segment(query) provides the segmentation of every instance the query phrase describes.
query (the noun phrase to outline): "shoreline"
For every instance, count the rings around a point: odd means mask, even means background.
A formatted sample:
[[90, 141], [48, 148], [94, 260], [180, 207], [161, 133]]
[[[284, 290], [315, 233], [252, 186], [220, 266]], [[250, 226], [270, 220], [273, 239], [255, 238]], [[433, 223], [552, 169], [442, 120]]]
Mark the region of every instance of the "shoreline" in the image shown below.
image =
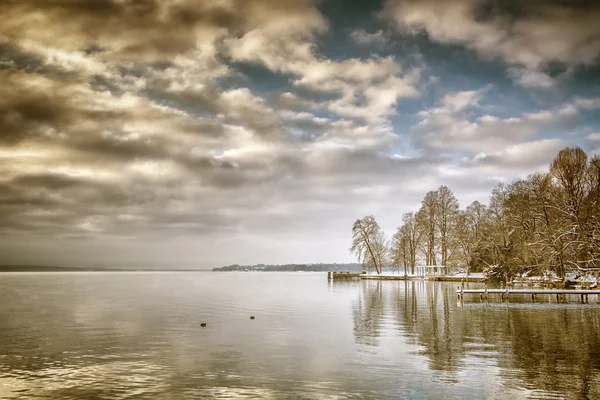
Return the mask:
[[394, 280], [398, 281], [403, 280], [413, 280], [430, 281], [453, 282], [488, 282], [488, 277], [472, 276], [467, 277], [459, 276], [433, 276], [429, 277], [427, 276], [423, 277], [423, 276], [384, 275], [363, 275], [359, 277], [362, 280]]
[[327, 280], [353, 280], [357, 279], [364, 280], [385, 280], [400, 281], [413, 280], [430, 281], [453, 282], [486, 282], [490, 279], [482, 273], [474, 273], [467, 276], [466, 274], [444, 275], [405, 275], [384, 273], [382, 274], [370, 274], [347, 271], [327, 271]]

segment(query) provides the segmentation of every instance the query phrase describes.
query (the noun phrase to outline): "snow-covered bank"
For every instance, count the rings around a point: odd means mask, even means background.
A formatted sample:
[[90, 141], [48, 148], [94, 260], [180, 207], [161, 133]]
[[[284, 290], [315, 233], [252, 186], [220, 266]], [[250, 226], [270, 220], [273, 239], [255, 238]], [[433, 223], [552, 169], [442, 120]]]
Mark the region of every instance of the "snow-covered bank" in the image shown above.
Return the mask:
[[598, 284], [600, 271], [595, 272], [574, 270], [567, 273], [564, 279], [559, 278], [552, 270], [544, 275], [533, 275], [526, 273], [516, 275], [511, 282], [514, 285], [539, 286], [544, 286], [560, 288], [567, 287], [579, 287], [595, 288]]
[[360, 275], [362, 279], [375, 280], [424, 280], [447, 281], [473, 281], [482, 282], [487, 280], [485, 273], [469, 273], [467, 277], [466, 271], [462, 271], [455, 271], [448, 274], [443, 274], [439, 272], [433, 273], [410, 274], [405, 274], [404, 271], [385, 271], [379, 274], [373, 271]]

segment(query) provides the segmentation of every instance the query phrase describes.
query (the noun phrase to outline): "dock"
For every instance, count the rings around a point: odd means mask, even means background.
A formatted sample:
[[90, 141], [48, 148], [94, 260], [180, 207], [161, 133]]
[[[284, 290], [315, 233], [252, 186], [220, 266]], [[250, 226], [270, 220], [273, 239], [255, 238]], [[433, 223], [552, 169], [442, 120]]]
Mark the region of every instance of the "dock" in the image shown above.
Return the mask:
[[360, 276], [361, 281], [362, 280], [402, 280], [419, 279], [421, 278], [415, 277], [400, 275], [372, 275], [364, 274]]
[[363, 274], [359, 272], [341, 271], [328, 271], [328, 272], [327, 276], [328, 280], [340, 280], [359, 279]]
[[464, 289], [459, 287], [457, 290], [458, 299], [463, 300], [465, 294], [479, 294], [481, 300], [487, 300], [490, 295], [500, 295], [503, 302], [506, 298], [507, 302], [510, 295], [516, 295], [518, 294], [531, 296], [531, 300], [535, 301], [538, 295], [556, 295], [557, 302], [564, 299], [566, 295], [579, 295], [582, 302], [588, 301], [588, 295], [600, 295], [600, 290], [580, 289], [501, 289]]

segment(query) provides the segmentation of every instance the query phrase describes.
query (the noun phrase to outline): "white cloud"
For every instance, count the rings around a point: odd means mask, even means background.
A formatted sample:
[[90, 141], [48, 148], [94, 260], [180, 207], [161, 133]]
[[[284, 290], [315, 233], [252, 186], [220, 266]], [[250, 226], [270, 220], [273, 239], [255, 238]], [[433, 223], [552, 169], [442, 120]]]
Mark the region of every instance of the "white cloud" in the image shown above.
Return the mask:
[[414, 70], [402, 75], [402, 66], [391, 57], [366, 59], [348, 59], [340, 61], [327, 59], [318, 56], [313, 41], [314, 35], [326, 29], [326, 24], [312, 12], [306, 11], [302, 19], [294, 18], [294, 23], [288, 26], [285, 22], [285, 16], [279, 20], [269, 21], [239, 38], [230, 38], [225, 41], [229, 54], [234, 60], [261, 64], [275, 72], [287, 73], [293, 75], [293, 86], [316, 92], [336, 94], [338, 98], [330, 102], [329, 109], [344, 117], [361, 118], [370, 122], [380, 121], [386, 118], [393, 112], [393, 108], [399, 98], [419, 95], [416, 86], [419, 80], [418, 71]]
[[379, 30], [373, 33], [369, 33], [363, 29], [357, 29], [350, 34], [350, 38], [356, 43], [360, 45], [381, 45], [386, 44], [389, 40], [386, 34], [381, 30]]
[[469, 107], [473, 107], [478, 106], [483, 91], [481, 90], [478, 91], [472, 90], [468, 91], [462, 91], [446, 94], [441, 100], [441, 104], [445, 107], [454, 111], [461, 111]]
[[487, 4], [474, 0], [388, 0], [382, 14], [395, 22], [400, 31], [407, 34], [426, 32], [433, 41], [445, 44], [462, 44], [472, 49], [485, 59], [501, 59], [509, 65], [509, 75], [522, 85], [529, 87], [549, 87], [554, 85], [555, 81], [545, 70], [549, 62], [558, 62], [567, 66], [590, 65], [598, 62], [597, 56], [600, 52], [600, 7], [584, 7], [559, 1], [538, 1], [524, 2], [512, 8], [503, 2]]
[[443, 97], [439, 107], [419, 113], [423, 118], [415, 127], [415, 140], [426, 149], [444, 150], [449, 151], [463, 150], [477, 153], [482, 152], [491, 152], [535, 138], [546, 128], [555, 128], [563, 126], [573, 120], [578, 114], [577, 108], [570, 104], [549, 110], [541, 110], [537, 112], [527, 113], [512, 117], [502, 118], [491, 115], [484, 115], [477, 117], [472, 117], [467, 113], [468, 109], [477, 106], [482, 92], [464, 91], [449, 94]]
[[540, 140], [530, 141], [508, 146], [500, 151], [486, 153], [482, 152], [463, 162], [463, 166], [469, 167], [488, 174], [499, 176], [503, 175], [514, 176], [515, 172], [528, 174], [537, 171], [547, 171], [549, 165], [552, 160], [561, 149], [568, 146], [570, 142], [560, 139], [542, 139]]
[[547, 74], [543, 72], [534, 69], [530, 69], [522, 67], [510, 67], [507, 71], [508, 75], [517, 83], [524, 87], [533, 88], [546, 88], [546, 89], [554, 87], [556, 83], [555, 79], [554, 79]]

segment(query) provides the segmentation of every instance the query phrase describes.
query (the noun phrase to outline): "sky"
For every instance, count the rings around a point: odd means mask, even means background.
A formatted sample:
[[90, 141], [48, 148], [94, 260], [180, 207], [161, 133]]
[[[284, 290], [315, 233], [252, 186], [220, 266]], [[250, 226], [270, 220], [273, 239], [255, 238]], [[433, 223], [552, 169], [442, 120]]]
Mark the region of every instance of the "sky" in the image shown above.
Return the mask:
[[63, 265], [116, 265], [206, 268], [228, 264], [350, 262], [351, 226], [356, 219], [372, 213], [388, 235], [392, 235], [405, 212], [416, 211], [425, 193], [446, 184], [455, 194], [463, 208], [475, 200], [486, 202], [492, 187], [546, 168], [559, 150], [567, 146], [580, 146], [590, 155], [600, 151], [600, 2], [569, 0], [386, 0], [382, 1], [348, 0], [0, 0], [0, 263]]

